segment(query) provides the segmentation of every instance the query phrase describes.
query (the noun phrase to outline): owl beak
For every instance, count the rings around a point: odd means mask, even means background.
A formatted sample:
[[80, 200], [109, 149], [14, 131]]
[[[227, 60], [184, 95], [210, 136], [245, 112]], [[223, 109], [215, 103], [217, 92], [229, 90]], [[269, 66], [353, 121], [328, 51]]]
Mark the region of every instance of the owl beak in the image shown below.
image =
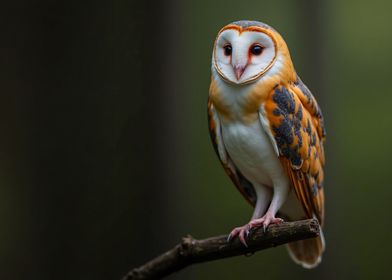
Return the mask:
[[240, 79], [246, 68], [246, 66], [238, 66], [237, 65], [233, 66], [233, 68], [235, 73], [235, 77], [236, 75], [237, 80], [241, 80]]

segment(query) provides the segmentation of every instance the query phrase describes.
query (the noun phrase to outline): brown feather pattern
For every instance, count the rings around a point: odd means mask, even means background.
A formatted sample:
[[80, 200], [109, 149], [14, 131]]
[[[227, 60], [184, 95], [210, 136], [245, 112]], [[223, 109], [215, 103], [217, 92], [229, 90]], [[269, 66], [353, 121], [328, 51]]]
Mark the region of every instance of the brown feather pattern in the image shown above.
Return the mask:
[[[324, 216], [324, 193], [323, 189], [324, 177], [324, 167], [325, 161], [323, 144], [325, 137], [325, 132], [322, 115], [316, 101], [308, 89], [303, 84], [299, 77], [295, 83], [289, 84], [284, 86], [280, 85], [271, 92], [264, 104], [265, 113], [268, 120], [279, 150], [281, 163], [282, 163], [308, 218], [312, 218], [315, 214], [321, 224], [323, 224]], [[304, 92], [305, 87], [307, 91]]]

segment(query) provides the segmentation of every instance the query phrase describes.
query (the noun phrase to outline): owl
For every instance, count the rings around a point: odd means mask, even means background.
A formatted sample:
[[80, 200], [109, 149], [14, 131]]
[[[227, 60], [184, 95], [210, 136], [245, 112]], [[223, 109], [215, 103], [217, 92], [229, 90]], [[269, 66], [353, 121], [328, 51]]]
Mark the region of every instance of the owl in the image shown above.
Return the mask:
[[[253, 228], [262, 227], [266, 230], [270, 224], [275, 224], [287, 220], [298, 220], [308, 218], [316, 218], [323, 227], [324, 219], [324, 169], [325, 161], [323, 144], [325, 140], [325, 132], [322, 113], [314, 97], [295, 71], [286, 43], [280, 34], [267, 24], [255, 21], [236, 21], [222, 28], [216, 37], [212, 57], [212, 72], [208, 103], [208, 116], [210, 135], [215, 150], [227, 174], [243, 196], [254, 208], [253, 214], [249, 222], [243, 226], [233, 228], [228, 239], [239, 238], [246, 247], [246, 238]], [[319, 264], [325, 247], [322, 231], [319, 237], [290, 243], [287, 245], [289, 254], [295, 262], [306, 268], [313, 268]]]

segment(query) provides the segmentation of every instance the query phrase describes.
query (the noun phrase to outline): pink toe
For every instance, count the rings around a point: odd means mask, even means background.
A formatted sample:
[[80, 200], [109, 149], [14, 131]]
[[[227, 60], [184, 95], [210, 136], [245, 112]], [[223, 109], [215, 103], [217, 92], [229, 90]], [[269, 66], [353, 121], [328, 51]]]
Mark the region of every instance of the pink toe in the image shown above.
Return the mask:
[[239, 238], [242, 244], [246, 247], [248, 247], [247, 242], [246, 244], [245, 233], [246, 230], [244, 229], [242, 230], [241, 230], [239, 234]]
[[242, 227], [237, 227], [233, 229], [230, 233], [227, 239], [229, 241], [235, 238], [241, 231]]

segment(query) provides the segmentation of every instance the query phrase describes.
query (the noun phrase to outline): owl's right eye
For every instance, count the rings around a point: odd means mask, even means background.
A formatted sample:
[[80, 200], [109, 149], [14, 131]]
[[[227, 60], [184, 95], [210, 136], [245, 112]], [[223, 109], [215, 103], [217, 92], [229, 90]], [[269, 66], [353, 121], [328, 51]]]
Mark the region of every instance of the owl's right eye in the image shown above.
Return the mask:
[[232, 46], [229, 44], [226, 45], [222, 48], [224, 48], [224, 52], [226, 56], [230, 56], [232, 53]]

